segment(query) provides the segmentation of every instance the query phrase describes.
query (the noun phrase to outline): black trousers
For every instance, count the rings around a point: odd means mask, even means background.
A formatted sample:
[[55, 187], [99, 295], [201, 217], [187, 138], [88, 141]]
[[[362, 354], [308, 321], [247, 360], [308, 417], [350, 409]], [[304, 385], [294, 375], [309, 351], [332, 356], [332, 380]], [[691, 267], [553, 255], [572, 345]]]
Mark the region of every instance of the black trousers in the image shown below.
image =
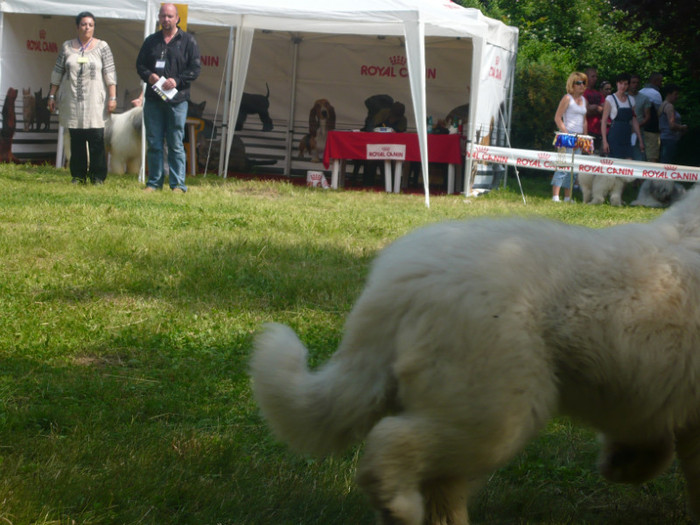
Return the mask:
[[104, 128], [75, 129], [71, 128], [69, 131], [71, 142], [71, 156], [69, 165], [72, 177], [85, 183], [88, 175], [92, 183], [105, 181], [107, 174], [107, 168], [105, 147], [104, 140]]

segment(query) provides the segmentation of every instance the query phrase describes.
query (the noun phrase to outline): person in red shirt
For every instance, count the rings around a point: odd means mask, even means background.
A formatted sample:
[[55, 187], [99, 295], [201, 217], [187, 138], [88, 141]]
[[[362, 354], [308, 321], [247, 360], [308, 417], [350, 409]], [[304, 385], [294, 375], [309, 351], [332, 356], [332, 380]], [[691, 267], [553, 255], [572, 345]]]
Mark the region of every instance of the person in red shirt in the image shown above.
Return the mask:
[[593, 67], [589, 67], [584, 71], [588, 79], [587, 87], [583, 95], [587, 102], [587, 112], [586, 117], [588, 134], [594, 137], [594, 153], [599, 156], [602, 146], [601, 121], [604, 104], [604, 98], [601, 92], [595, 89], [597, 82], [597, 69]]

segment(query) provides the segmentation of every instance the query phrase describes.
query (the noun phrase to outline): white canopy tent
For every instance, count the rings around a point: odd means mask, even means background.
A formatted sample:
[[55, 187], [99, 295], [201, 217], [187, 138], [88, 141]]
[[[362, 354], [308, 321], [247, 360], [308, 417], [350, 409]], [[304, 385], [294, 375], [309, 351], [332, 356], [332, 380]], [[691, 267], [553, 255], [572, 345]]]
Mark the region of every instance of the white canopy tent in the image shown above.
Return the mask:
[[[258, 34], [270, 32], [284, 32], [298, 41], [309, 35], [323, 35], [340, 38], [344, 35], [362, 35], [373, 38], [395, 37], [403, 41], [413, 114], [422, 158], [427, 158], [426, 64], [426, 39], [437, 38], [471, 41], [472, 55], [453, 67], [461, 68], [470, 63], [469, 84], [462, 87], [470, 109], [467, 133], [469, 141], [477, 140], [477, 129], [487, 129], [504, 107], [509, 114], [507, 99], [512, 86], [517, 40], [517, 30], [483, 16], [478, 10], [462, 8], [448, 0], [301, 0], [291, 3], [286, 0], [194, 0], [187, 2], [189, 26], [216, 26], [234, 28], [235, 44], [227, 47], [226, 86], [232, 89], [226, 95], [224, 123], [235, 122], [249, 67], [251, 51]], [[74, 1], [22, 0], [0, 0], [0, 17], [5, 13], [25, 13], [73, 16], [87, 7], [100, 19], [144, 20], [144, 36], [155, 29], [160, 0], [127, 0], [116, 3], [109, 0], [93, 0], [88, 7]], [[426, 204], [429, 205], [428, 166], [425, 161], [422, 165]], [[233, 137], [233, 132], [224, 134], [228, 153]], [[0, 87], [4, 84], [0, 67]], [[224, 126], [224, 130], [233, 130], [233, 126]], [[0, 39], [3, 25], [0, 19]]]

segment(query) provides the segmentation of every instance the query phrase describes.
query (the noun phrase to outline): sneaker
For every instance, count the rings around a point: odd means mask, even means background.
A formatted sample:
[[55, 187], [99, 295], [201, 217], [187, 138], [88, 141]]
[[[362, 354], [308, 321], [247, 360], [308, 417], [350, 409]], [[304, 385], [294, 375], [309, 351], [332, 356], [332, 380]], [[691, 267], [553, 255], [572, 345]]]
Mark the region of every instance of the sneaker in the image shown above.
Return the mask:
[[176, 187], [171, 190], [175, 193], [187, 193], [182, 188]]
[[553, 202], [560, 202], [560, 200], [559, 196], [553, 196], [552, 199]]
[[156, 189], [150, 186], [146, 186], [143, 191], [147, 193], [155, 192], [156, 190]]
[[72, 178], [71, 183], [74, 184], [85, 184], [85, 180], [84, 180], [77, 178]]

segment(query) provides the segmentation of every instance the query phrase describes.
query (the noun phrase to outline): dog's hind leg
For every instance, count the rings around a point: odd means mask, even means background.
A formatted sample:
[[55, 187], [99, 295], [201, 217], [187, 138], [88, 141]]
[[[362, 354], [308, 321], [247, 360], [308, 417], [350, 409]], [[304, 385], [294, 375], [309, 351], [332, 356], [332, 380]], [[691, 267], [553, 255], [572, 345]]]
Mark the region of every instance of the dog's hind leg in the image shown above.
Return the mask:
[[605, 438], [604, 445], [599, 463], [599, 469], [602, 475], [610, 481], [624, 483], [641, 483], [651, 479], [659, 474], [668, 467], [673, 458], [674, 447], [672, 437], [668, 435], [645, 443], [625, 443]]
[[686, 481], [689, 503], [692, 510], [696, 518], [700, 516], [700, 429], [697, 425], [686, 429], [682, 432], [678, 433], [676, 437], [676, 452]]
[[419, 422], [403, 416], [383, 418], [372, 430], [367, 438], [365, 451], [358, 470], [358, 483], [368, 495], [373, 506], [378, 512], [378, 523], [384, 525], [423, 525], [425, 501], [420, 491], [422, 467], [426, 461], [425, 452], [421, 446], [425, 436]]
[[[485, 451], [479, 446], [470, 447], [468, 442], [480, 441], [475, 437], [465, 436], [461, 427], [454, 427], [442, 420], [434, 421], [427, 417], [404, 414], [382, 419], [372, 430], [367, 439], [365, 451], [358, 470], [358, 482], [369, 497], [378, 514], [380, 525], [469, 525], [467, 503], [472, 492], [481, 485], [486, 475], [498, 466], [496, 458], [501, 454], [491, 450]], [[488, 448], [490, 443], [482, 445]]]
[[622, 194], [625, 186], [627, 182], [625, 178], [615, 177], [612, 184], [612, 188], [610, 191], [610, 204], [613, 206], [620, 206], [623, 204], [622, 199]]
[[469, 523], [467, 508], [467, 497], [482, 482], [474, 483], [469, 483], [468, 479], [451, 477], [432, 480], [423, 484], [422, 492], [426, 500], [426, 511], [425, 522], [432, 525], [463, 525]]

